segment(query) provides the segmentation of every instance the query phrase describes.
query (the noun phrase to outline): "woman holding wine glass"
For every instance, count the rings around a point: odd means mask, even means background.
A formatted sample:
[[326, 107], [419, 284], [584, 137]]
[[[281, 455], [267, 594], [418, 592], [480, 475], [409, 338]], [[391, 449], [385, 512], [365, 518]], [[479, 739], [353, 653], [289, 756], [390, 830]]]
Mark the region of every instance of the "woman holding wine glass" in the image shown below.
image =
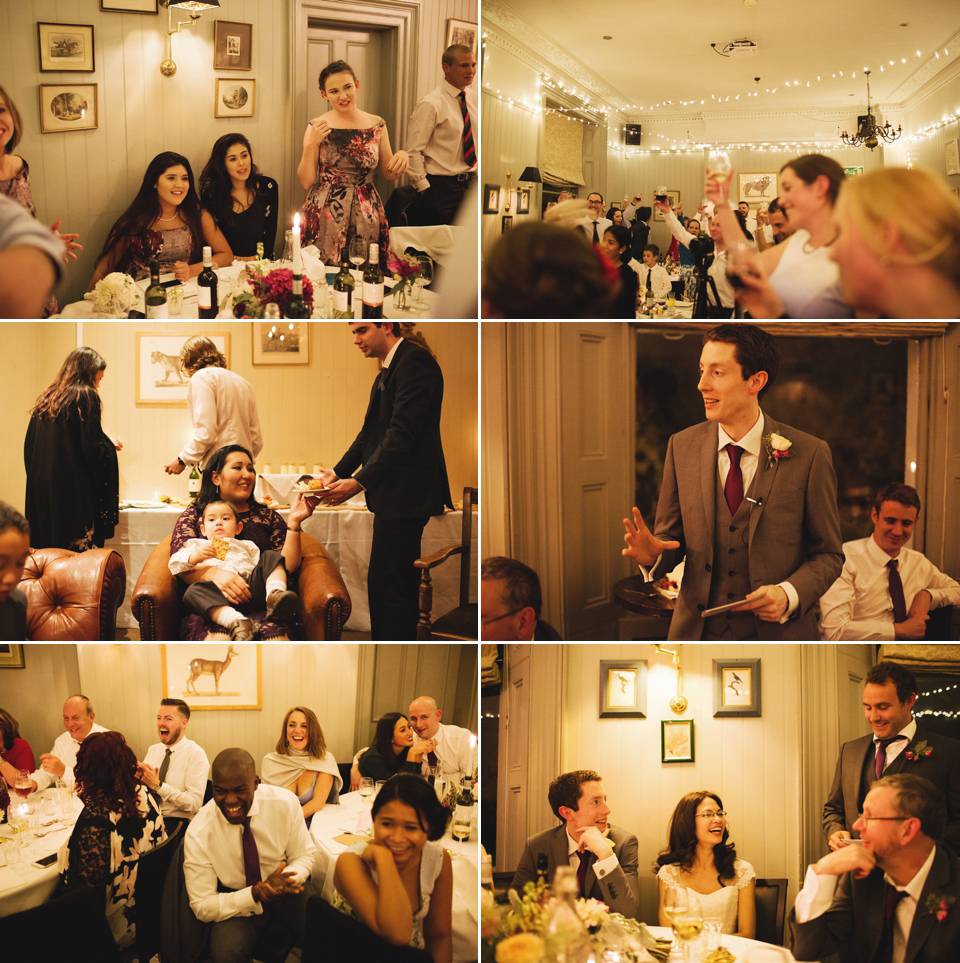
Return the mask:
[[661, 926], [670, 923], [666, 910], [666, 894], [669, 889], [679, 887], [686, 891], [690, 914], [700, 919], [714, 917], [722, 920], [721, 932], [754, 938], [756, 917], [755, 900], [755, 872], [748, 862], [738, 859], [735, 848], [729, 841], [729, 832], [721, 800], [717, 795], [707, 791], [687, 793], [679, 802], [670, 820], [668, 846], [656, 859], [660, 903], [659, 918]]
[[452, 963], [452, 908], [453, 876], [450, 858], [439, 842], [446, 829], [449, 813], [440, 803], [430, 785], [420, 777], [401, 773], [390, 778], [377, 794], [372, 807], [373, 841], [360, 843], [337, 858], [334, 878], [336, 889], [335, 908], [358, 919], [388, 943], [397, 946], [409, 945], [427, 951], [434, 963]]
[[360, 757], [358, 765], [362, 777], [367, 777], [375, 781], [385, 780], [399, 772], [420, 774], [423, 756], [436, 748], [436, 739], [421, 741], [414, 745], [414, 732], [407, 717], [400, 713], [392, 712], [383, 715], [378, 721], [371, 747]]

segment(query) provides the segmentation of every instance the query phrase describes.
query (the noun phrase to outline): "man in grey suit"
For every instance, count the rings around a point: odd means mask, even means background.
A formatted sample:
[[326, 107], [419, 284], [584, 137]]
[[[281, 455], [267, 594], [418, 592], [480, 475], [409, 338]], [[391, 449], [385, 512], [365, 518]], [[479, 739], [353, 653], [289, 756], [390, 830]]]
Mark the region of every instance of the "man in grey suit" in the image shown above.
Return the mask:
[[863, 697], [865, 716], [874, 733], [843, 744], [841, 749], [831, 790], [822, 812], [823, 831], [831, 850], [840, 849], [856, 830], [855, 824], [861, 804], [874, 780], [882, 776], [908, 772], [928, 779], [945, 794], [947, 815], [943, 837], [937, 837], [956, 853], [960, 853], [960, 742], [922, 728], [913, 720], [912, 711], [917, 699], [917, 682], [911, 671], [893, 662], [880, 662], [867, 673]]
[[568, 865], [577, 869], [581, 897], [602, 900], [612, 912], [635, 918], [638, 910], [638, 842], [636, 836], [607, 822], [610, 811], [599, 774], [591, 770], [580, 770], [561, 774], [549, 785], [548, 798], [552, 809], [563, 825], [529, 837], [511, 886], [520, 890], [527, 881], [537, 879], [538, 857], [546, 857], [547, 881], [552, 881], [557, 865]]
[[[823, 441], [772, 419], [760, 410], [759, 400], [777, 375], [780, 354], [770, 334], [753, 325], [734, 323], [718, 325], [704, 334], [698, 388], [702, 396], [707, 420], [670, 437], [653, 536], [635, 507], [633, 523], [625, 519], [627, 549], [622, 552], [640, 565], [647, 577], [663, 577], [685, 558], [684, 574], [668, 636], [670, 640], [811, 640], [819, 638], [814, 606], [840, 573], [843, 561], [835, 476], [829, 448]], [[704, 619], [701, 613], [745, 598], [744, 604]]]
[[864, 801], [863, 812], [855, 824], [863, 843], [848, 843], [810, 866], [790, 919], [794, 957], [801, 961], [824, 959], [826, 955], [839, 952], [844, 963], [955, 963], [960, 957], [960, 860], [934, 841], [942, 835], [946, 814], [944, 795], [925, 778], [901, 773], [876, 782]]

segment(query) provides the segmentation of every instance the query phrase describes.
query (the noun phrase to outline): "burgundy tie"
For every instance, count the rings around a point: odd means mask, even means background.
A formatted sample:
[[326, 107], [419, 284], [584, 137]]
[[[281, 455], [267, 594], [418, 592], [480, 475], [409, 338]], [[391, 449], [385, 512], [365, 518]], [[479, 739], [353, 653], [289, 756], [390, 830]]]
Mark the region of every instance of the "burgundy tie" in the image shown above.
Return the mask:
[[587, 864], [587, 852], [585, 851], [579, 854], [579, 865], [577, 871], [577, 876], [580, 894], [581, 898], [586, 898], [586, 875], [588, 867]]
[[467, 165], [472, 168], [476, 163], [476, 153], [472, 130], [471, 118], [466, 103], [465, 91], [461, 90], [458, 96], [461, 112], [463, 119], [463, 133], [462, 138], [463, 144], [464, 160]]
[[742, 502], [744, 493], [743, 488], [743, 479], [740, 462], [744, 449], [734, 444], [729, 444], [725, 446], [730, 459], [730, 466], [724, 488], [724, 492], [731, 515], [735, 515]]
[[262, 881], [262, 876], [257, 845], [250, 824], [250, 817], [246, 817], [243, 824], [242, 846], [246, 885], [251, 886], [258, 882]]
[[884, 927], [876, 957], [876, 963], [891, 963], [893, 953], [896, 909], [900, 899], [906, 895], [906, 891], [902, 891], [887, 883], [887, 889], [885, 903]]
[[901, 623], [906, 621], [907, 617], [903, 587], [898, 568], [898, 563], [896, 558], [887, 563], [888, 572], [889, 590], [893, 605], [894, 623]]
[[886, 749], [892, 742], [907, 739], [902, 735], [898, 735], [890, 738], [878, 740], [878, 744], [875, 763], [875, 775], [878, 780], [882, 778], [882, 774], [886, 764]]

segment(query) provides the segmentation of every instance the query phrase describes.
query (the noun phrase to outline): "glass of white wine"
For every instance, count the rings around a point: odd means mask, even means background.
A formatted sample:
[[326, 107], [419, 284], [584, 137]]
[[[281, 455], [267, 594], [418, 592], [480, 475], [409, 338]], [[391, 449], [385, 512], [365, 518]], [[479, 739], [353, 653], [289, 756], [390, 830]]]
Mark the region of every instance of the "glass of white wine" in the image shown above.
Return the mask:
[[455, 840], [462, 845], [469, 839], [472, 827], [472, 821], [469, 813], [464, 813], [456, 809], [451, 829], [451, 834]]
[[677, 920], [685, 918], [689, 915], [690, 908], [689, 899], [686, 888], [681, 886], [667, 886], [664, 895], [664, 914], [673, 926], [676, 937], [673, 942], [667, 960], [671, 963], [683, 959], [679, 935], [677, 928]]
[[373, 779], [369, 777], [361, 777], [359, 789], [359, 794], [364, 802], [370, 801], [375, 789], [375, 784]]
[[697, 952], [699, 945], [699, 939], [704, 927], [703, 919], [688, 914], [676, 916], [673, 920], [674, 929], [679, 939], [682, 943], [684, 963], [698, 963], [699, 957]]
[[729, 156], [724, 150], [709, 150], [706, 167], [708, 176], [714, 175], [720, 180], [724, 180], [732, 172], [732, 164]]

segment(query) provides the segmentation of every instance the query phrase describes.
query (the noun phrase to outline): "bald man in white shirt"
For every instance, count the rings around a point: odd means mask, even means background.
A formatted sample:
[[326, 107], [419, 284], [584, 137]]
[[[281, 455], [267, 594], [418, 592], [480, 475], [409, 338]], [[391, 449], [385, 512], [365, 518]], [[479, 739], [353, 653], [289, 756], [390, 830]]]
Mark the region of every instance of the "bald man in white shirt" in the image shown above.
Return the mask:
[[447, 778], [471, 776], [476, 766], [476, 737], [468, 730], [460, 727], [440, 724], [442, 712], [437, 707], [436, 700], [428, 696], [420, 696], [410, 704], [409, 713], [411, 724], [422, 741], [437, 739], [437, 749], [424, 755], [422, 769], [425, 775], [430, 765], [437, 766], [438, 776]]

